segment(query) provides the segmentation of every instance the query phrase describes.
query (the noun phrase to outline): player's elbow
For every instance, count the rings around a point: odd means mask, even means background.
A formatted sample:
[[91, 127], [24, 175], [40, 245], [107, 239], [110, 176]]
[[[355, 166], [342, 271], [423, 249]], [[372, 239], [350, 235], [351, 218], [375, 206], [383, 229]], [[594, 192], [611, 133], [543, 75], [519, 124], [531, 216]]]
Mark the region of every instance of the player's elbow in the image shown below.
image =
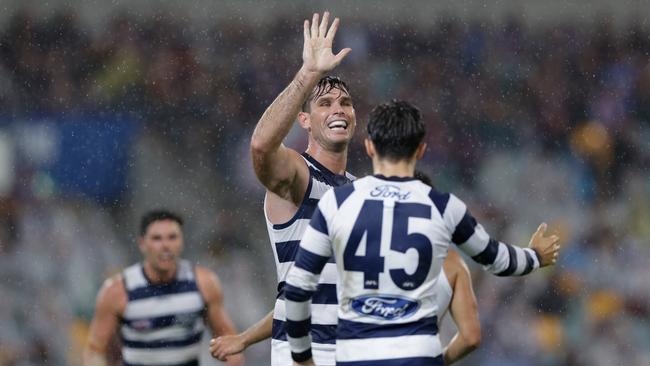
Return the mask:
[[469, 350], [472, 351], [476, 349], [480, 346], [481, 342], [481, 332], [480, 327], [475, 327], [475, 328], [468, 331], [463, 334], [463, 337]]
[[261, 137], [257, 134], [253, 134], [250, 144], [250, 148], [251, 154], [254, 159], [260, 159], [267, 155], [271, 152], [273, 148], [272, 144], [268, 140]]

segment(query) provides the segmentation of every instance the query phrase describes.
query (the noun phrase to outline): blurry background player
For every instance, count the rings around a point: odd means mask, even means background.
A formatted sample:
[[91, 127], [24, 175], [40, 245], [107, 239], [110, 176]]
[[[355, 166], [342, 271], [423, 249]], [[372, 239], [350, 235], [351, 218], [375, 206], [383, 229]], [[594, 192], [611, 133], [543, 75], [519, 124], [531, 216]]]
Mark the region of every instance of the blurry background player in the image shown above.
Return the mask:
[[[352, 100], [346, 84], [337, 78], [323, 76], [335, 68], [350, 51], [347, 47], [335, 55], [332, 51], [332, 45], [340, 20], [335, 18], [328, 30], [329, 13], [325, 12], [319, 23], [319, 14], [314, 14], [311, 22], [304, 20], [303, 65], [292, 81], [267, 109], [256, 126], [251, 142], [251, 151], [255, 172], [260, 181], [267, 188], [264, 206], [268, 231], [275, 257], [279, 284], [275, 308], [273, 312], [239, 336], [221, 338], [211, 342], [211, 353], [220, 360], [225, 355], [241, 351], [246, 347], [272, 335], [272, 365], [283, 365], [292, 364], [285, 329], [285, 315], [283, 285], [289, 269], [293, 264], [299, 243], [320, 198], [331, 187], [349, 183], [353, 177], [346, 172], [348, 145], [354, 133], [356, 121]], [[312, 329], [315, 359], [322, 365], [334, 365], [334, 347], [337, 318], [336, 272], [334, 263], [328, 263], [313, 300], [314, 315]], [[282, 142], [297, 118], [301, 126], [308, 131], [308, 149], [302, 154], [284, 146]]]
[[[443, 351], [444, 364], [449, 365], [459, 360], [477, 348], [481, 340], [481, 329], [476, 299], [469, 270], [461, 256], [454, 250], [450, 248], [444, 261], [443, 266], [436, 284], [436, 301], [438, 308], [438, 329], [448, 310], [457, 329], [456, 333]], [[416, 168], [414, 175], [415, 178], [434, 188], [431, 178]]]
[[438, 337], [437, 318], [440, 314], [436, 298], [436, 285], [449, 244], [453, 243], [487, 270], [499, 276], [525, 275], [540, 267], [555, 263], [559, 248], [557, 236], [544, 237], [546, 225], [542, 224], [532, 237], [528, 249], [501, 243], [491, 238], [470, 214], [463, 202], [452, 194], [441, 194], [413, 177], [416, 161], [423, 156], [426, 146], [422, 141], [426, 131], [418, 110], [407, 102], [393, 102], [376, 107], [370, 114], [366, 151], [372, 159], [375, 176], [368, 176], [343, 187], [336, 187], [326, 193], [320, 201], [301, 242], [294, 266], [290, 270], [285, 287], [287, 330], [293, 360], [298, 364], [312, 365], [311, 337], [309, 331], [313, 314], [309, 306], [321, 273], [333, 254], [339, 276], [339, 318], [336, 337], [336, 365], [443, 365], [442, 348]]
[[[183, 247], [182, 219], [174, 213], [162, 210], [148, 212], [141, 218], [139, 246], [145, 261], [129, 266], [121, 273], [107, 280], [98, 294], [95, 313], [91, 325], [87, 347], [84, 353], [84, 366], [106, 366], [106, 350], [113, 336], [119, 328], [122, 342], [122, 356], [124, 365], [198, 365], [201, 341], [204, 330], [204, 317], [216, 335], [235, 333], [235, 329], [223, 306], [223, 297], [219, 281], [214, 273], [204, 267], [196, 266], [180, 258]], [[233, 366], [241, 364], [241, 356], [230, 356], [227, 364]]]

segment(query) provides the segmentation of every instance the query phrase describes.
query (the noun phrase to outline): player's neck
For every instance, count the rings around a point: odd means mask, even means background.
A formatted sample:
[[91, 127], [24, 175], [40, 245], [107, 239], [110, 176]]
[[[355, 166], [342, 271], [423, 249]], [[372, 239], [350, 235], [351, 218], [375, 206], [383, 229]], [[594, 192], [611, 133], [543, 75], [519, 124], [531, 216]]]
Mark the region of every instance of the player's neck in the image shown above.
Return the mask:
[[155, 270], [151, 265], [151, 264], [145, 261], [144, 266], [144, 271], [146, 276], [149, 281], [154, 284], [167, 283], [171, 282], [175, 279], [177, 266], [174, 266], [173, 270], [163, 272]]
[[388, 177], [394, 176], [395, 177], [413, 177], [415, 169], [415, 160], [411, 161], [401, 161], [397, 162], [381, 159], [373, 158], [373, 171], [375, 175], [382, 175]]
[[338, 152], [334, 151], [326, 150], [316, 144], [310, 144], [306, 151], [312, 157], [332, 172], [340, 175], [344, 174], [346, 170], [347, 156], [347, 147], [342, 151]]

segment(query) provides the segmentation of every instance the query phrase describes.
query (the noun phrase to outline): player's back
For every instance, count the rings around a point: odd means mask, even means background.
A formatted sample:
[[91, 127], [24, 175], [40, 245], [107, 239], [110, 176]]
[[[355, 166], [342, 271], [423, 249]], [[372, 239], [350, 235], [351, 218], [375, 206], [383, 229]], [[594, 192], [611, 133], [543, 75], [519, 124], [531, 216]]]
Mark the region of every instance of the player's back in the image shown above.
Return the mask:
[[437, 334], [438, 305], [436, 299], [436, 284], [448, 247], [449, 233], [435, 203], [439, 194], [416, 179], [375, 176], [368, 176], [344, 187], [335, 188], [336, 213], [330, 217], [329, 230], [339, 275], [339, 322], [337, 330], [337, 362], [383, 361], [382, 365], [402, 364], [408, 361], [409, 366], [440, 361], [442, 349]]

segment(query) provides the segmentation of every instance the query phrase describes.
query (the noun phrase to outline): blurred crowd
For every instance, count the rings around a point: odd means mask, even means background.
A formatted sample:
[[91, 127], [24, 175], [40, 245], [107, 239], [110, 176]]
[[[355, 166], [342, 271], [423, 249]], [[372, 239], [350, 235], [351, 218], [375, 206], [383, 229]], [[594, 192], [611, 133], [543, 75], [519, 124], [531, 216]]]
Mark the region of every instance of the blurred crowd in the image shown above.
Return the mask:
[[[96, 294], [103, 278], [138, 258], [134, 238], [137, 216], [150, 207], [169, 206], [188, 216], [188, 256], [212, 267], [224, 280], [226, 302], [241, 329], [272, 307], [275, 276], [262, 213], [263, 192], [253, 175], [248, 156], [248, 140], [257, 119], [300, 67], [302, 19], [282, 18], [261, 26], [234, 18], [201, 25], [163, 14], [146, 16], [117, 12], [100, 27], [90, 30], [69, 10], [42, 19], [25, 10], [16, 12], [0, 31], [0, 151], [0, 289], [0, 365], [76, 364]], [[408, 99], [420, 107], [428, 126], [428, 151], [420, 167], [434, 178], [437, 189], [458, 194], [492, 235], [503, 241], [523, 245], [542, 220], [562, 236], [564, 248], [557, 266], [523, 279], [493, 278], [472, 267], [484, 334], [482, 346], [464, 364], [501, 365], [650, 365], [650, 158], [650, 31], [640, 24], [613, 24], [603, 19], [583, 24], [549, 23], [532, 27], [514, 17], [497, 24], [462, 20], [447, 16], [428, 25], [343, 18], [335, 48], [352, 47], [353, 51], [335, 72], [348, 81], [357, 111], [358, 130], [350, 152], [349, 170], [360, 177], [371, 170], [361, 148], [366, 116], [373, 104], [395, 98]], [[138, 124], [129, 153], [128, 176], [123, 195], [107, 203], [57, 190], [57, 181], [31, 161], [39, 146], [36, 134], [25, 137], [20, 125], [45, 118], [55, 127], [61, 120], [105, 113], [123, 115], [125, 123]], [[285, 142], [298, 150], [307, 147], [304, 133], [296, 129]]]

